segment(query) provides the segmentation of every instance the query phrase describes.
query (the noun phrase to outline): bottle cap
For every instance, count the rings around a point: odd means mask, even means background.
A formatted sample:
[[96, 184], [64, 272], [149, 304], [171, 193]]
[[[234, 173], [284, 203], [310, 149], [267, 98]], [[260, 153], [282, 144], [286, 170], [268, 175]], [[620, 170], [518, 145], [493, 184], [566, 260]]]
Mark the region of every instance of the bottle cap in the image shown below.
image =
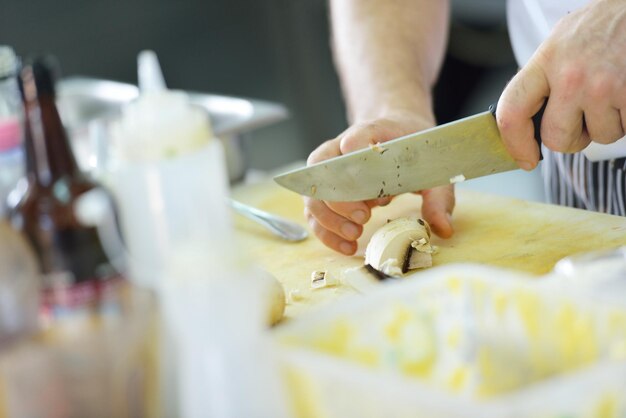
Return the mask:
[[19, 64], [19, 60], [16, 55], [13, 49], [8, 46], [0, 45], [0, 79], [16, 75]]
[[206, 113], [201, 109], [190, 104], [188, 96], [184, 92], [167, 89], [156, 53], [145, 49], [138, 55], [138, 78], [141, 94], [139, 98], [126, 106], [123, 110], [122, 117], [112, 126], [110, 140], [112, 155], [120, 161], [133, 162], [159, 161], [176, 157], [189, 152], [196, 151], [207, 145], [214, 136]]
[[150, 92], [163, 92], [167, 89], [157, 56], [155, 52], [151, 50], [142, 50], [138, 56], [138, 83], [141, 93], [144, 94]]
[[25, 100], [31, 100], [35, 97], [44, 94], [55, 95], [55, 80], [57, 79], [58, 65], [56, 59], [51, 56], [42, 56], [27, 61], [22, 68], [20, 72], [19, 82], [20, 92]]

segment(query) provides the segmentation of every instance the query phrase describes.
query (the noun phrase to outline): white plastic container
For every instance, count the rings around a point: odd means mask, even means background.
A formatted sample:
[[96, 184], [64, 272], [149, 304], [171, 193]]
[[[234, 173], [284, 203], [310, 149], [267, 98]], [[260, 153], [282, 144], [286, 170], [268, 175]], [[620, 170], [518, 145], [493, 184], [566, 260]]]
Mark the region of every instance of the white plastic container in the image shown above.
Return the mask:
[[154, 288], [158, 287], [168, 262], [180, 252], [191, 251], [204, 251], [209, 256], [213, 243], [230, 239], [231, 218], [224, 196], [228, 195], [221, 143], [212, 140], [199, 150], [168, 160], [149, 162], [136, 162], [122, 165], [108, 172], [106, 182], [118, 203], [121, 225], [129, 252], [130, 277], [137, 283]]
[[626, 411], [626, 310], [594, 303], [581, 297], [580, 293], [553, 286], [554, 277], [542, 280], [504, 270], [473, 265], [457, 265], [431, 269], [367, 295], [343, 300], [334, 306], [287, 324], [275, 332], [292, 401], [293, 415], [300, 417], [426, 417], [430, 418], [583, 417], [625, 417]]

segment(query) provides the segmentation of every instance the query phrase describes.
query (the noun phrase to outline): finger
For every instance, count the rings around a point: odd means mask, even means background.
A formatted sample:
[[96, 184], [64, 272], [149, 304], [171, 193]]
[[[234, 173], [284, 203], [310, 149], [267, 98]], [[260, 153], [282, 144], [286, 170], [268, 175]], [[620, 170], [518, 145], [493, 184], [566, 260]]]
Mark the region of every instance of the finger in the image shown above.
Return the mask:
[[347, 241], [330, 231], [326, 229], [320, 224], [319, 224], [315, 218], [311, 216], [309, 219], [309, 225], [313, 232], [323, 244], [332, 249], [347, 255], [353, 255], [357, 249], [357, 243], [353, 241]]
[[325, 202], [328, 207], [334, 212], [358, 224], [363, 225], [368, 221], [371, 215], [370, 207], [364, 202]]
[[341, 153], [344, 154], [358, 150], [377, 143], [388, 141], [403, 135], [398, 129], [381, 121], [355, 124], [341, 135], [340, 146]]
[[393, 199], [396, 196], [389, 196], [387, 197], [374, 199], [366, 201], [364, 202], [369, 206], [367, 207], [373, 208], [379, 206], [385, 206], [389, 204]]
[[321, 226], [348, 241], [354, 241], [361, 235], [363, 227], [334, 212], [322, 201], [314, 199], [309, 199], [306, 203], [306, 209], [310, 215], [312, 215]]
[[626, 135], [626, 108], [625, 110], [624, 108], [620, 110], [621, 122], [622, 128]]
[[422, 191], [421, 193], [423, 198], [422, 209], [422, 215], [431, 226], [434, 232], [439, 236], [443, 238], [448, 238], [452, 236], [454, 232], [451, 219], [451, 215], [455, 205], [454, 187], [450, 185]]
[[591, 141], [603, 144], [608, 144], [616, 141], [624, 136], [624, 130], [622, 125], [622, 121], [619, 110], [609, 106], [602, 109], [592, 106], [584, 110], [586, 126]]
[[497, 123], [505, 145], [508, 151], [520, 167], [526, 170], [531, 170], [536, 166], [539, 160], [539, 148], [534, 138], [534, 127], [532, 118], [540, 110], [550, 93], [550, 86], [540, 66], [531, 60], [510, 82], [504, 90], [498, 102], [496, 113]]
[[582, 95], [585, 73], [578, 68], [563, 68], [559, 75], [557, 84], [553, 87], [542, 119], [541, 132], [542, 140], [546, 147], [554, 151], [572, 153], [583, 149], [589, 144], [589, 137], [586, 129], [584, 113], [580, 104], [583, 100]]
[[542, 142], [548, 148], [554, 151], [567, 153], [571, 153], [579, 151], [585, 148], [589, 142], [585, 131], [584, 118], [584, 113], [575, 100], [567, 94], [551, 96], [549, 100], [543, 116], [541, 130]]
[[307, 160], [307, 165], [311, 165], [320, 161], [327, 160], [327, 159], [341, 155], [339, 147], [340, 140], [337, 138], [328, 140], [323, 143], [314, 150], [309, 156]]
[[624, 135], [620, 113], [620, 109], [625, 102], [624, 97], [626, 93], [626, 88], [620, 88], [624, 85], [620, 80], [619, 73], [612, 72], [600, 72], [589, 78], [584, 91], [584, 99], [583, 106], [586, 128], [589, 134], [591, 141], [604, 144], [608, 144], [614, 142], [619, 139]]

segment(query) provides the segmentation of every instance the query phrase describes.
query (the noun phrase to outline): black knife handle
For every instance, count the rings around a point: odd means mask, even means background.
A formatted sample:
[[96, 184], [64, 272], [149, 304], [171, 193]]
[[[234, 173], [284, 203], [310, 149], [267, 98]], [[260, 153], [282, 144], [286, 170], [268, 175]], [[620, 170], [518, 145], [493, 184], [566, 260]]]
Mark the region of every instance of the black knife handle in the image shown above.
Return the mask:
[[[541, 136], [541, 123], [545, 109], [549, 100], [545, 100], [541, 108], [532, 118], [533, 123], [534, 127], [534, 137], [539, 147], [539, 159], [542, 160], [543, 158], [541, 147], [542, 143]], [[489, 111], [496, 117], [497, 102], [489, 106]]]

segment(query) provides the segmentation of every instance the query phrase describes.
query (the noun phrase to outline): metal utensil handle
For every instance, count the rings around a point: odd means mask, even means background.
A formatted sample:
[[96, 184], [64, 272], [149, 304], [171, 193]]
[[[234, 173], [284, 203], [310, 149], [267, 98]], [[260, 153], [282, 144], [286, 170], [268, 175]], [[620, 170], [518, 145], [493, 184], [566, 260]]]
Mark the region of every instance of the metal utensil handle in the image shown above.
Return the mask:
[[276, 235], [286, 240], [295, 242], [307, 239], [308, 233], [305, 228], [296, 223], [261, 210], [244, 204], [233, 199], [229, 199], [229, 202], [232, 208], [242, 215], [265, 226]]

